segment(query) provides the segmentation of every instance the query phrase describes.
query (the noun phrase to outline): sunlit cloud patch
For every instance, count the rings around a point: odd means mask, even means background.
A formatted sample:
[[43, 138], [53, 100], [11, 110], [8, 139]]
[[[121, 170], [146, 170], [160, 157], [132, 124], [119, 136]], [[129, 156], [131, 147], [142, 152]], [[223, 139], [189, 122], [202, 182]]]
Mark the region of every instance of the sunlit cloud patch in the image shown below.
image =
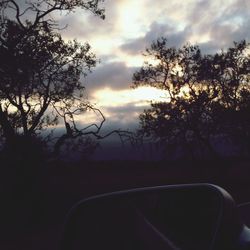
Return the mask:
[[152, 101], [160, 101], [167, 100], [169, 99], [167, 93], [155, 88], [151, 87], [140, 87], [135, 89], [115, 90], [108, 88], [104, 88], [106, 89], [96, 91], [93, 97], [96, 102], [97, 105], [101, 107], [113, 107], [131, 104], [131, 103], [135, 105], [136, 106], [142, 106], [149, 105], [151, 100]]

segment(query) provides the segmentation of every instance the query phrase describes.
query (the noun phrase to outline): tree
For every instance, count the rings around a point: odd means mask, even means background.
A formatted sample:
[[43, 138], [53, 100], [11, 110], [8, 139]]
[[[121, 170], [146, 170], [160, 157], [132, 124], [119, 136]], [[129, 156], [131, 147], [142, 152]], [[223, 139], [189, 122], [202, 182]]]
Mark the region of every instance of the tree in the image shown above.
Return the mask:
[[217, 102], [219, 102], [224, 110], [224, 112], [217, 112], [221, 114], [219, 118], [221, 126], [221, 130], [229, 132], [232, 126], [234, 131], [237, 126], [242, 129], [244, 121], [248, 122], [246, 113], [247, 114], [249, 110], [250, 87], [249, 83], [250, 77], [250, 60], [249, 45], [244, 40], [238, 43], [234, 42], [234, 47], [229, 48], [227, 51], [222, 51], [213, 55], [205, 55], [201, 63], [202, 78], [211, 85], [216, 86], [219, 94], [219, 98], [217, 98]]
[[133, 75], [134, 88], [143, 85], [147, 85], [162, 89], [168, 93], [165, 101], [152, 103], [150, 109], [144, 111], [140, 116], [140, 125], [139, 134], [158, 142], [162, 143], [169, 148], [179, 146], [187, 150], [187, 154], [194, 157], [198, 154], [204, 155], [204, 153], [209, 154], [213, 157], [219, 156], [213, 145], [215, 138], [222, 134], [230, 136], [238, 130], [244, 131], [243, 126], [250, 126], [249, 119], [245, 116], [250, 108], [249, 103], [250, 91], [249, 80], [249, 45], [244, 41], [237, 43], [226, 51], [219, 52], [213, 55], [202, 55], [198, 46], [194, 46], [189, 44], [185, 45], [181, 48], [167, 47], [167, 38], [162, 38], [152, 43], [151, 47], [146, 50], [146, 56], [155, 62], [153, 63], [146, 62], [140, 70]]
[[[67, 42], [63, 40], [59, 32], [60, 28], [53, 15], [57, 11], [71, 13], [78, 7], [92, 12], [99, 17], [104, 18], [104, 10], [100, 6], [101, 0], [37, 0], [26, 1], [23, 5], [14, 0], [3, 0], [0, 4], [0, 59], [0, 126], [4, 145], [12, 149], [16, 147], [21, 148], [17, 146], [17, 141], [22, 140], [21, 144], [30, 142], [41, 135], [42, 131], [57, 126], [59, 121], [63, 121], [66, 132], [58, 138], [54, 138], [54, 152], [59, 153], [61, 147], [67, 139], [78, 138], [82, 136], [93, 135], [99, 138], [99, 133], [105, 118], [99, 109], [92, 106], [88, 101], [83, 99], [84, 87], [81, 76], [85, 76], [95, 66], [97, 61], [96, 57], [91, 51], [89, 43], [81, 44], [75, 40]], [[90, 110], [97, 113], [101, 119], [100, 124], [94, 124], [82, 129], [78, 128], [75, 118]], [[90, 142], [89, 138], [85, 140]]]

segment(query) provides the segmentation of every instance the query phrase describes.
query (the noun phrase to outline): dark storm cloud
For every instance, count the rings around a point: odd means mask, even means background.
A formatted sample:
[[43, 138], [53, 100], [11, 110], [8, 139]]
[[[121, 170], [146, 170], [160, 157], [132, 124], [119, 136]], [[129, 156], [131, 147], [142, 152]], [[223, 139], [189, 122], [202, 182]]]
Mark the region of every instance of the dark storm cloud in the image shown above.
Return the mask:
[[130, 87], [132, 79], [132, 76], [136, 69], [135, 67], [127, 67], [125, 63], [123, 62], [112, 62], [110, 63], [101, 64], [95, 69], [94, 69], [93, 73], [89, 74], [88, 76], [85, 80], [85, 84], [87, 88], [87, 90], [90, 90], [90, 93], [94, 90], [107, 87], [114, 89], [126, 89]]
[[122, 50], [130, 54], [137, 54], [142, 52], [146, 49], [145, 48], [149, 47], [152, 42], [153, 41], [161, 37], [166, 37], [168, 38], [169, 46], [173, 46], [178, 47], [182, 46], [186, 41], [188, 37], [191, 33], [191, 28], [187, 27], [183, 30], [179, 31], [173, 26], [171, 26], [167, 24], [162, 24], [155, 22], [153, 22], [150, 27], [149, 33], [148, 31], [145, 36], [140, 38], [128, 41], [120, 47]]

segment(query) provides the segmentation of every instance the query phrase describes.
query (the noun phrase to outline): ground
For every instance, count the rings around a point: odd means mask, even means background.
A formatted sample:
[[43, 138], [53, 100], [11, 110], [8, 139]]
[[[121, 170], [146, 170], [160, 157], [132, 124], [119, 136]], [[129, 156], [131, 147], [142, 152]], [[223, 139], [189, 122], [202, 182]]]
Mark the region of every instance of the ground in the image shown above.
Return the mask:
[[[235, 200], [238, 204], [243, 202], [250, 201], [250, 162], [247, 160], [240, 160], [234, 159], [220, 162], [209, 161], [172, 163], [166, 162], [116, 162], [62, 163], [57, 162], [50, 163], [45, 166], [40, 176], [39, 185], [39, 193], [36, 198], [36, 204], [33, 209], [39, 207], [38, 211], [27, 212], [28, 210], [20, 207], [20, 217], [2, 237], [0, 245], [0, 249], [17, 250], [53, 250], [58, 249], [65, 216], [74, 203], [84, 198], [97, 194], [113, 191], [140, 187], [160, 185], [203, 182], [216, 184], [221, 186], [231, 193]], [[33, 213], [30, 219], [27, 217], [29, 213]]]

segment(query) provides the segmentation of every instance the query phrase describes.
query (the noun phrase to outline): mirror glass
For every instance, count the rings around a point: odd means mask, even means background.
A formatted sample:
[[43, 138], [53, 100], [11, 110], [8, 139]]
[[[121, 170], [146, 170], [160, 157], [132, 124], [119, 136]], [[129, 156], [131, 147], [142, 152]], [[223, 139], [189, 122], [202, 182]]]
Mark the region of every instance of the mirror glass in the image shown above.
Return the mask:
[[71, 215], [65, 232], [64, 249], [78, 250], [79, 249], [93, 250], [102, 249], [117, 250], [121, 249], [126, 250], [135, 249], [140, 250], [155, 249], [153, 250], [168, 249], [183, 249], [202, 250], [211, 249], [220, 217], [221, 207], [221, 196], [211, 188], [198, 187], [194, 188], [150, 189], [133, 192], [114, 194], [88, 200], [80, 204]]

